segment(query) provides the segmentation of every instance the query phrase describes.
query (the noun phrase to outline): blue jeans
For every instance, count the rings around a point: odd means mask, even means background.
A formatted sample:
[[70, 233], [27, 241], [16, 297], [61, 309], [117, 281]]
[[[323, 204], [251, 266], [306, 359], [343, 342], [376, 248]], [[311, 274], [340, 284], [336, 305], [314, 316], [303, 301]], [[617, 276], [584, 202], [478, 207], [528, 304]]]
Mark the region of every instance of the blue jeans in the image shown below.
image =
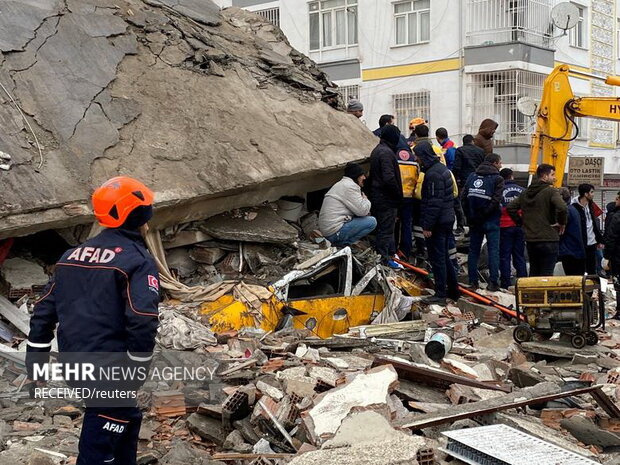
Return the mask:
[[508, 288], [511, 284], [511, 259], [516, 271], [516, 277], [527, 277], [527, 271], [525, 257], [525, 239], [523, 229], [517, 226], [501, 228], [500, 235], [500, 262], [501, 288]]
[[499, 249], [500, 235], [499, 220], [487, 221], [480, 225], [470, 225], [470, 246], [468, 258], [468, 265], [469, 285], [478, 285], [478, 265], [483, 239], [486, 235], [487, 242], [488, 260], [488, 265], [491, 283], [495, 284], [499, 284]]
[[377, 222], [375, 218], [371, 216], [364, 217], [356, 217], [344, 224], [338, 232], [325, 238], [330, 241], [333, 246], [348, 246], [358, 241], [367, 235], [375, 229]]
[[432, 236], [426, 240], [429, 258], [435, 280], [435, 296], [443, 298], [449, 297], [454, 297], [458, 295], [458, 289], [457, 274], [455, 269], [449, 258], [449, 240], [452, 233], [452, 224], [439, 225], [432, 229]]

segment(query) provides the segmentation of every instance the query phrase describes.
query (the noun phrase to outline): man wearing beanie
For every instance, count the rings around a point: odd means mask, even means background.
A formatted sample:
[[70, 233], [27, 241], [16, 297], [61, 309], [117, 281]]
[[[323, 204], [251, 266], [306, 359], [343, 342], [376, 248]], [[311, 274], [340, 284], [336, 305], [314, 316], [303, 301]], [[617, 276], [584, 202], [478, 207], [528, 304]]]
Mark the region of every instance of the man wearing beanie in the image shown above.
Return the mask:
[[357, 99], [350, 99], [347, 106], [347, 112], [351, 114], [352, 114], [358, 118], [360, 118], [363, 116], [363, 112], [364, 108], [362, 103]]
[[397, 159], [397, 149], [400, 138], [400, 130], [394, 125], [386, 125], [381, 134], [380, 142], [371, 153], [370, 160], [370, 200], [372, 204], [372, 212], [377, 220], [377, 227], [375, 249], [381, 255], [385, 264], [395, 268], [401, 268], [392, 259], [396, 252], [396, 247], [394, 233], [398, 209], [403, 201], [403, 194], [401, 177]]
[[[95, 360], [105, 367], [120, 368], [133, 367], [148, 371], [153, 350], [158, 323], [159, 279], [156, 265], [146, 248], [141, 235], [148, 229], [146, 224], [152, 216], [153, 193], [137, 180], [121, 176], [109, 180], [94, 192], [92, 199], [95, 217], [104, 229], [99, 235], [64, 253], [55, 268], [55, 273], [42, 298], [36, 303], [30, 323], [26, 362], [29, 378], [35, 380], [39, 386], [47, 381], [40, 378], [40, 366], [47, 364], [56, 326], [60, 362], [68, 364], [73, 357], [73, 365], [86, 365], [85, 360]], [[86, 406], [79, 445], [78, 465], [122, 464], [135, 465], [138, 439], [142, 415], [136, 404], [136, 391], [144, 380], [130, 375], [115, 384], [98, 376], [101, 372], [96, 370], [96, 379], [78, 376], [74, 379], [64, 378], [71, 387], [93, 386], [103, 392], [107, 398], [83, 397]], [[122, 390], [125, 395], [116, 396], [114, 388]]]
[[319, 214], [319, 228], [324, 237], [335, 246], [346, 246], [354, 243], [366, 236], [375, 229], [377, 223], [374, 217], [369, 216], [371, 206], [370, 202], [363, 193], [362, 189], [366, 177], [362, 168], [359, 164], [351, 162], [346, 165], [343, 178], [339, 181], [327, 192]]

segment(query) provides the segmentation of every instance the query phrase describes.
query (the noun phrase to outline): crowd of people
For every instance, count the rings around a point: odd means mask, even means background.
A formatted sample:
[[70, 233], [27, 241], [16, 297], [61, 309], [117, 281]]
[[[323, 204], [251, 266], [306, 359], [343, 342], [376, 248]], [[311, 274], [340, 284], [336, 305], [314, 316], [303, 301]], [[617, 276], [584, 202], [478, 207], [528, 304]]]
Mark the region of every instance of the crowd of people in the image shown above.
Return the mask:
[[[572, 199], [569, 188], [557, 189], [553, 186], [556, 180], [555, 167], [545, 164], [539, 165], [533, 180], [527, 188], [515, 182], [513, 169], [502, 166], [501, 156], [494, 151], [493, 138], [499, 124], [491, 119], [483, 120], [476, 135], [465, 135], [459, 148], [450, 138], [446, 128], [437, 128], [431, 140], [429, 122], [417, 116], [409, 122], [409, 136], [405, 137], [396, 125], [394, 115], [385, 114], [379, 120], [379, 127], [372, 132], [380, 139], [370, 155], [370, 169], [367, 177], [362, 167], [352, 162], [346, 166], [343, 178], [328, 191], [319, 215], [321, 233], [335, 246], [348, 246], [371, 234], [374, 247], [386, 266], [400, 268], [399, 260], [429, 263], [435, 282], [435, 295], [427, 299], [427, 303], [445, 304], [447, 299], [457, 299], [459, 265], [456, 259], [456, 237], [463, 234], [468, 226], [469, 246], [467, 266], [469, 286], [474, 290], [479, 288], [481, 250], [486, 239], [488, 275], [486, 290], [493, 291], [509, 288], [513, 282], [513, 269], [516, 277], [553, 275], [557, 262], [561, 262], [565, 275], [594, 274], [609, 271], [614, 275], [620, 275], [620, 225], [620, 191], [616, 202], [608, 205], [604, 231], [599, 226], [599, 217], [603, 213], [593, 200], [594, 186], [587, 184], [578, 185], [578, 198]], [[363, 114], [363, 105], [354, 99], [349, 106], [348, 112], [360, 119]]]

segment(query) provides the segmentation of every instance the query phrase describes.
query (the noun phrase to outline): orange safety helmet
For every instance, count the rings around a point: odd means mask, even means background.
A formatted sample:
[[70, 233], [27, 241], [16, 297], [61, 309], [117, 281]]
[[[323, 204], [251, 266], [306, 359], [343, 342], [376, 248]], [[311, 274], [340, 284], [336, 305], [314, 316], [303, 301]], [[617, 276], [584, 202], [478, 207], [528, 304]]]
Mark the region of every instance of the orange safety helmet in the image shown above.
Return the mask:
[[419, 125], [426, 124], [429, 122], [425, 120], [426, 119], [420, 117], [416, 117], [416, 118], [411, 119], [409, 123], [409, 128], [412, 129]]
[[154, 197], [153, 192], [138, 180], [125, 176], [119, 176], [110, 179], [95, 191], [92, 196], [92, 203], [95, 216], [101, 226], [112, 228], [120, 227], [124, 223], [131, 212], [139, 206], [147, 206], [152, 205]]

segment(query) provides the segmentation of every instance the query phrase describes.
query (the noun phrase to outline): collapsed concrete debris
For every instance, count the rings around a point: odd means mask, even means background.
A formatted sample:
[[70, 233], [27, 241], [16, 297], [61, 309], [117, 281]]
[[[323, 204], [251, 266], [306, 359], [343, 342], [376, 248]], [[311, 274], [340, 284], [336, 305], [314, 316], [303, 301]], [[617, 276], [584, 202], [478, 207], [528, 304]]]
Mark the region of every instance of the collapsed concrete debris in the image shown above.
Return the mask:
[[93, 222], [88, 200], [92, 188], [119, 172], [144, 180], [156, 193], [156, 227], [171, 226], [241, 207], [329, 186], [340, 174], [338, 168], [370, 151], [376, 138], [355, 118], [320, 101], [333, 85], [311, 60], [290, 47], [282, 31], [257, 15], [235, 8], [220, 11], [210, 0], [71, 0], [33, 2], [9, 1], [0, 18], [0, 121], [5, 130], [0, 161], [3, 194], [0, 203], [0, 239]]

